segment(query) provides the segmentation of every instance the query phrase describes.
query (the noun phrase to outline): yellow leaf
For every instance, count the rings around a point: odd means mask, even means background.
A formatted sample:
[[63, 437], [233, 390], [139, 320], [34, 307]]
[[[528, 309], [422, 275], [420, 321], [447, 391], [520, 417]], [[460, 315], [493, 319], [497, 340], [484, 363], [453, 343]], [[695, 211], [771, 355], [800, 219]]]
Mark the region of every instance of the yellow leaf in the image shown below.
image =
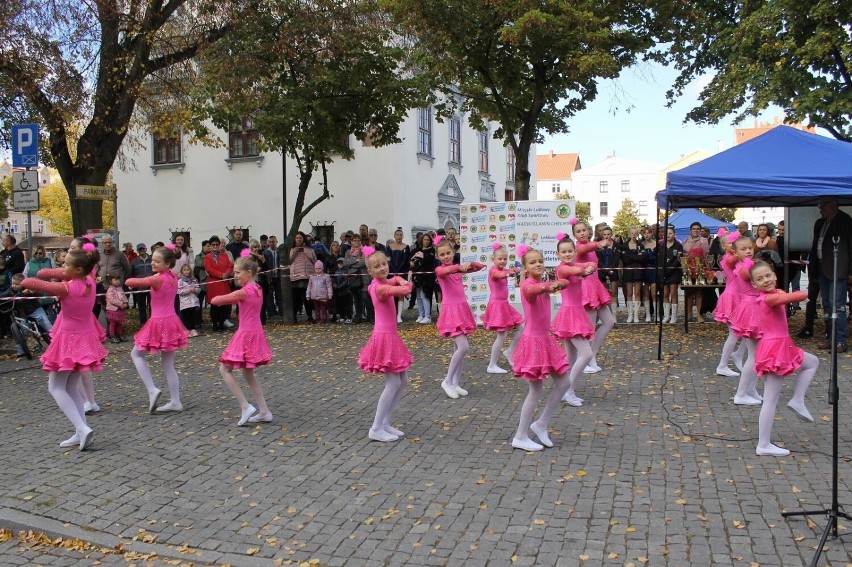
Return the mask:
[[636, 531], [636, 528], [634, 527], [630, 527], [626, 528], [626, 530], [627, 533], [632, 533]]
[[608, 554], [608, 558], [611, 559], [615, 559], [619, 556], [616, 553], [612, 552]]
[[682, 498], [675, 500], [675, 502], [676, 504], [683, 505], [687, 504], [687, 500]]
[[801, 490], [795, 486], [793, 486], [791, 490], [794, 493], [801, 493]]
[[614, 526], [618, 524], [619, 523], [618, 521], [613, 519], [614, 520], [610, 520], [609, 524], [610, 526]]
[[260, 548], [249, 548], [245, 553], [251, 556], [256, 555], [260, 550]]
[[587, 475], [586, 471], [582, 470], [581, 470], [577, 472], [577, 476], [582, 477], [583, 477]]
[[733, 522], [733, 526], [736, 528], [741, 529], [745, 527], [743, 523], [742, 522], [738, 520], [734, 520]]
[[581, 554], [579, 557], [580, 560], [585, 561], [589, 559], [589, 555], [585, 554]]
[[518, 560], [518, 556], [517, 555], [513, 555], [511, 558], [511, 560], [513, 563], [517, 561]]
[[374, 523], [374, 519], [371, 517], [367, 519], [364, 522], [365, 525], [371, 525]]
[[545, 525], [545, 521], [542, 519], [535, 519], [534, 522], [535, 525]]

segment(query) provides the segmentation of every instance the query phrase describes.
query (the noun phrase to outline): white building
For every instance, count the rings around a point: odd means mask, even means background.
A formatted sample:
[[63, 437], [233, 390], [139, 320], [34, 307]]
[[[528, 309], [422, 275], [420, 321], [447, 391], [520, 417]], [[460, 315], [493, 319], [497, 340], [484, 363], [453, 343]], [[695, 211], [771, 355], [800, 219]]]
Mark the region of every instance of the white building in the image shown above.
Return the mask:
[[572, 175], [581, 168], [579, 153], [556, 153], [551, 150], [549, 153], [536, 155], [536, 164], [537, 178], [534, 193], [531, 193], [531, 200], [543, 201], [556, 199], [559, 194], [571, 193]]
[[611, 155], [602, 162], [573, 172], [571, 183], [571, 193], [578, 202], [588, 202], [590, 207], [592, 225], [603, 222], [612, 224], [614, 217], [622, 207], [623, 201], [629, 199], [638, 206], [640, 218], [647, 223], [656, 222], [656, 213], [655, 194], [658, 190], [657, 181], [661, 166], [655, 162], [622, 159]]
[[[509, 150], [491, 136], [494, 126], [485, 134], [472, 130], [462, 116], [438, 123], [431, 108], [413, 110], [401, 126], [402, 143], [380, 149], [350, 137], [355, 156], [351, 161], [339, 160], [328, 166], [328, 185], [332, 198], [321, 203], [301, 222], [300, 229], [330, 240], [363, 223], [378, 229], [380, 242], [391, 238], [396, 227], [402, 227], [407, 242], [411, 242], [415, 231], [459, 226], [459, 205], [464, 202], [500, 201], [513, 198], [514, 161]], [[135, 164], [135, 169], [113, 172], [118, 191], [118, 224], [121, 241], [151, 242], [168, 238], [173, 230], [190, 232], [194, 248], [213, 233], [223, 237], [233, 227], [247, 228], [252, 238], [264, 233], [282, 238], [291, 225], [299, 180], [296, 164], [288, 158], [284, 164], [280, 153], [257, 153], [257, 135], [249, 120], [244, 120], [241, 132], [219, 132], [222, 139], [230, 141], [229, 148], [212, 148], [188, 143], [185, 138], [154, 139], [150, 134], [144, 148], [137, 150], [125, 143], [124, 154]], [[317, 171], [305, 200], [306, 205], [321, 194], [322, 173]]]

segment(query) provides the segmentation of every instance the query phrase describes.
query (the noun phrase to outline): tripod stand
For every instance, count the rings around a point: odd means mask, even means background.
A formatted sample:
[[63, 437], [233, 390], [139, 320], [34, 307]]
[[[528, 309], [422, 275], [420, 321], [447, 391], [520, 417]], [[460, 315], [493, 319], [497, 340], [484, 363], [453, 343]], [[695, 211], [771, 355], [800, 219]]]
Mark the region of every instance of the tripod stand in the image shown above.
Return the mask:
[[[837, 377], [837, 349], [836, 334], [838, 311], [838, 305], [834, 305], [835, 301], [832, 301], [831, 328], [830, 339], [831, 343], [830, 372], [830, 380], [828, 396], [829, 404], [833, 405], [832, 420], [832, 498], [831, 507], [827, 509], [796, 512], [782, 512], [782, 517], [821, 515], [827, 516], [827, 523], [825, 527], [814, 557], [811, 563], [811, 567], [817, 567], [824, 546], [830, 533], [835, 540], [838, 536], [837, 518], [852, 520], [852, 516], [842, 511], [838, 501], [838, 452], [839, 392]], [[832, 298], [837, 299], [837, 267], [839, 243], [840, 238], [835, 236], [833, 240], [833, 280], [831, 288]], [[845, 316], [845, 308], [842, 316]]]

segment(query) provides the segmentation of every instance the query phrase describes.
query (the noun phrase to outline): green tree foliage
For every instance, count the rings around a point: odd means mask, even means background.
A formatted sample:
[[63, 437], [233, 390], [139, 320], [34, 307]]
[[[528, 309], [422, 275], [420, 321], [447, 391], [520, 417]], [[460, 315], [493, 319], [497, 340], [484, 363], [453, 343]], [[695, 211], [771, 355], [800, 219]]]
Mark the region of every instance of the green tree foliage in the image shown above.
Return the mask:
[[[0, 5], [0, 82], [0, 119], [6, 132], [11, 124], [33, 122], [41, 124], [43, 160], [57, 169], [68, 192], [75, 234], [102, 226], [102, 201], [77, 200], [74, 193], [76, 184], [104, 185], [129, 129], [138, 103], [156, 104], [186, 90], [187, 81], [176, 80], [179, 68], [185, 73], [193, 69], [188, 63], [201, 49], [222, 37], [230, 28], [228, 21], [233, 9], [229, 0], [153, 0], [146, 2], [55, 0], [4, 0]], [[8, 134], [2, 141], [8, 145]]]
[[556, 199], [565, 200], [575, 200], [575, 214], [578, 220], [583, 222], [589, 224], [591, 220], [591, 210], [590, 203], [586, 202], [578, 201], [567, 192], [563, 193], [557, 193], [555, 196]]
[[4, 219], [8, 217], [9, 213], [9, 200], [12, 195], [13, 177], [8, 177], [3, 179], [0, 185], [0, 219]]
[[637, 227], [641, 228], [645, 223], [640, 217], [638, 206], [631, 199], [625, 199], [622, 204], [622, 207], [613, 218], [612, 227], [615, 235], [627, 236], [629, 228], [633, 227]]
[[[370, 139], [371, 145], [378, 146], [399, 142], [398, 130], [410, 109], [427, 101], [429, 88], [417, 75], [399, 67], [405, 53], [372, 2], [343, 2], [336, 0], [268, 0], [247, 4], [236, 30], [200, 59], [204, 88], [197, 93], [196, 115], [201, 121], [209, 116], [218, 127], [226, 128], [244, 116], [250, 116], [265, 148], [282, 149], [297, 162], [300, 175], [299, 189], [286, 240], [288, 248], [305, 215], [331, 195], [327, 184], [327, 168], [335, 158], [350, 159], [354, 154], [348, 142], [352, 134], [358, 140]], [[319, 192], [308, 194], [314, 174], [319, 170], [323, 174]], [[251, 86], [247, 86], [246, 77], [251, 77]]]
[[472, 127], [483, 129], [489, 120], [500, 124], [492, 136], [510, 146], [516, 157], [515, 199], [529, 199], [531, 145], [542, 140], [543, 133], [567, 133], [569, 119], [598, 96], [598, 80], [615, 78], [662, 37], [657, 25], [669, 18], [660, 14], [657, 0], [631, 0], [612, 2], [585, 0], [553, 0], [546, 2], [523, 0], [493, 0], [486, 2], [472, 2], [468, 0], [384, 0], [384, 5], [416, 36], [415, 55], [420, 67], [431, 72], [444, 95], [437, 108], [444, 115], [458, 110], [467, 113]]
[[717, 123], [726, 116], [734, 114], [737, 121], [749, 115], [755, 115], [773, 104], [784, 109], [787, 121], [794, 123], [806, 122], [826, 129], [837, 139], [852, 141], [852, 14], [850, 3], [836, 0], [759, 0], [752, 2], [733, 0], [702, 0], [682, 4], [683, 10], [675, 19], [678, 25], [669, 56], [681, 72], [668, 96], [671, 103], [694, 80], [709, 74], [713, 79], [700, 92], [700, 104], [687, 114], [687, 119], [700, 123]]
[[[68, 192], [60, 178], [53, 177], [51, 182], [46, 186], [40, 189], [40, 208], [38, 213], [47, 223], [50, 230], [60, 235], [70, 235], [75, 234], [73, 226], [70, 202]], [[113, 205], [111, 201], [104, 201], [102, 210], [101, 227], [106, 228], [113, 228]]]
[[736, 217], [736, 208], [698, 208], [699, 211], [712, 217], [727, 222], [733, 222]]

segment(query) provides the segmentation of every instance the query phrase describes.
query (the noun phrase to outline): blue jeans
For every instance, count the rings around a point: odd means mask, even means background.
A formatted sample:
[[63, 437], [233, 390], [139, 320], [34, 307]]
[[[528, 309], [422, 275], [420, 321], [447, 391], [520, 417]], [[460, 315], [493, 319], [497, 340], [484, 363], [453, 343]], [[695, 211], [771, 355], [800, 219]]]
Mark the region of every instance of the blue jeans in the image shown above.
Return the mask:
[[[26, 317], [36, 322], [44, 331], [48, 332], [53, 328], [49, 318], [43, 308], [41, 306]], [[23, 350], [19, 344], [16, 348], [16, 354], [20, 356], [24, 354]], [[29, 331], [24, 327], [25, 334], [28, 335]]]
[[431, 291], [429, 294], [429, 298], [421, 287], [417, 289], [418, 305], [418, 312], [419, 318], [431, 318]]
[[847, 344], [847, 325], [846, 308], [847, 286], [846, 280], [837, 280], [836, 284], [836, 293], [833, 297], [831, 293], [833, 281], [821, 273], [819, 277], [820, 290], [825, 316], [826, 332], [829, 339], [832, 339], [831, 334], [831, 317], [833, 312], [837, 311], [836, 333], [838, 334], [833, 339], [836, 344]]

